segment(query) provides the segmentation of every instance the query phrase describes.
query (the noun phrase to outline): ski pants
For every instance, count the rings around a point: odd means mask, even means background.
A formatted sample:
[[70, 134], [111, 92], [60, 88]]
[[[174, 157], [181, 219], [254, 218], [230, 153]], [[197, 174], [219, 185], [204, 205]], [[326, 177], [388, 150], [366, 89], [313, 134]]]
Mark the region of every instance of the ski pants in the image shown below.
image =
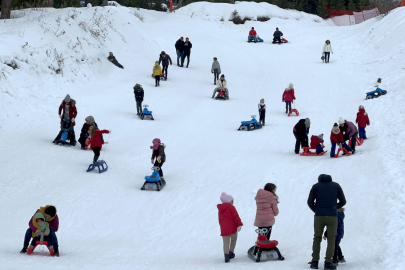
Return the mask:
[[119, 62], [116, 62], [113, 64], [120, 68], [124, 68], [123, 67]]
[[342, 251], [340, 247], [341, 238], [336, 238], [335, 241], [335, 248], [333, 258], [333, 262], [337, 262], [339, 260], [343, 259], [344, 255], [343, 257]]
[[155, 76], [155, 86], [159, 86], [160, 84], [160, 75], [156, 75], [158, 76]]
[[140, 100], [136, 100], [137, 114], [141, 114], [142, 112], [142, 101]]
[[319, 154], [323, 152], [323, 149], [321, 144], [319, 144], [316, 148], [316, 153]]
[[176, 50], [177, 56], [177, 63], [178, 67], [180, 64], [179, 63], [179, 58], [180, 60], [183, 59], [183, 53], [185, 52], [177, 51]]
[[[214, 98], [216, 93], [221, 91], [221, 89], [217, 88], [215, 88], [213, 93], [212, 98]], [[224, 89], [225, 93], [226, 99], [229, 99], [229, 92], [227, 88]]]
[[[48, 236], [48, 244], [49, 246], [52, 245], [55, 247], [53, 248], [58, 248], [58, 241], [54, 230], [50, 229], [50, 232]], [[25, 235], [24, 243], [24, 247], [28, 247], [30, 241], [32, 237], [32, 230], [29, 228], [28, 228]], [[36, 242], [35, 240], [34, 247]]]
[[291, 105], [292, 105], [291, 101], [287, 101], [285, 102], [286, 104], [286, 113], [288, 111], [288, 107], [290, 112], [291, 110]]
[[94, 147], [92, 148], [94, 155], [94, 161], [95, 163], [98, 159], [100, 155], [101, 148], [99, 147]]
[[162, 70], [162, 72], [165, 76], [167, 79], [168, 71], [168, 65], [163, 65]]
[[186, 66], [188, 67], [190, 60], [190, 53], [186, 54], [183, 54], [182, 59], [181, 65], [183, 66], [185, 58], [187, 57], [187, 65]]
[[327, 237], [327, 248], [326, 253], [325, 262], [329, 262], [332, 263], [332, 259], [334, 255], [335, 245], [335, 239], [337, 235], [338, 218], [331, 216], [314, 216], [314, 233], [313, 246], [312, 261], [320, 261], [320, 254], [321, 244], [324, 228], [327, 227], [328, 234]]
[[238, 234], [237, 232], [234, 234], [223, 236], [222, 235], [223, 241], [223, 250], [224, 254], [229, 254], [230, 250], [232, 252], [234, 252], [237, 240]]
[[281, 44], [281, 38], [279, 37], [274, 37], [273, 41], [274, 43], [279, 42], [277, 43]]
[[267, 239], [270, 240], [270, 238], [272, 230], [272, 226], [268, 226], [270, 227], [258, 227], [259, 229], [263, 229], [264, 228], [268, 229], [268, 232], [266, 234]]
[[359, 138], [362, 139], [367, 139], [366, 134], [365, 127], [360, 127], [358, 128], [359, 132]]
[[306, 134], [305, 137], [300, 137], [296, 131], [293, 131], [295, 138], [296, 138], [295, 151], [296, 154], [299, 154], [300, 146], [301, 145], [303, 147], [308, 147], [308, 137]]
[[[336, 143], [332, 143], [331, 151], [330, 153], [330, 157], [334, 157], [335, 155]], [[344, 147], [348, 152], [349, 150], [349, 152], [353, 150], [344, 142], [343, 143], [342, 147]]]
[[162, 167], [164, 163], [164, 161], [162, 161], [159, 163], [156, 158], [154, 165], [154, 166], [159, 167], [159, 173], [160, 177], [163, 177], [163, 174]]
[[219, 70], [218, 69], [214, 69], [213, 71], [214, 75], [214, 84], [216, 84], [216, 80], [219, 80]]
[[252, 38], [253, 38], [255, 43], [256, 41], [257, 43], [257, 36], [249, 35], [248, 40], [249, 42], [251, 37]]
[[261, 111], [259, 111], [260, 119], [259, 121], [263, 123], [264, 125], [265, 123], [265, 116], [266, 110], [265, 109]]
[[330, 53], [331, 52], [324, 52], [325, 56], [325, 63], [329, 63]]

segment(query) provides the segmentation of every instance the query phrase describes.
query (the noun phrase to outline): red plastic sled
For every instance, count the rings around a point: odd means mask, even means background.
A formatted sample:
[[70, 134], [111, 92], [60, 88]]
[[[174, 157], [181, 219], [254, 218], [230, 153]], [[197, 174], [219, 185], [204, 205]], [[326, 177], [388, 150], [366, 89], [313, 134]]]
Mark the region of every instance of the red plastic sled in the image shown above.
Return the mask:
[[338, 156], [340, 152], [340, 151], [344, 151], [348, 157], [349, 155], [350, 157], [351, 153], [349, 151], [344, 148], [339, 148], [337, 152], [337, 154], [335, 154], [335, 158], [338, 158]]
[[299, 116], [299, 114], [298, 110], [294, 108], [294, 109], [291, 110], [288, 115], [289, 117], [293, 112], [297, 115], [295, 116]]
[[[309, 150], [316, 150], [316, 148], [304, 147], [301, 148], [305, 151], [299, 155], [304, 156], [320, 156], [324, 155], [327, 151], [321, 152], [323, 153], [317, 154], [316, 152], [312, 152]], [[322, 148], [325, 148], [325, 146], [322, 146]]]
[[37, 241], [35, 247], [31, 249], [30, 247], [27, 251], [27, 254], [30, 255], [32, 254], [35, 249], [38, 245], [45, 245], [48, 249], [50, 253], [51, 256], [54, 256], [54, 249], [49, 249], [48, 242], [46, 241]]
[[[356, 142], [357, 146], [360, 146], [364, 143], [364, 139], [363, 138], [361, 139], [360, 140], [358, 136], [356, 139]], [[349, 140], [349, 144], [347, 145], [351, 145], [351, 140]]]

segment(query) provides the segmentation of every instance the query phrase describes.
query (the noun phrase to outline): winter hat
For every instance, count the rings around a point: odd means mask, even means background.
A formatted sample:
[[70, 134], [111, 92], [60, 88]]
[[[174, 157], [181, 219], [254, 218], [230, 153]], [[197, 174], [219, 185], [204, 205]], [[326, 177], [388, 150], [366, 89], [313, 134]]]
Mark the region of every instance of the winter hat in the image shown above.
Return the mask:
[[316, 137], [320, 140], [323, 140], [323, 134], [321, 134]]
[[165, 55], [166, 54], [165, 51], [162, 51], [161, 54]]
[[290, 82], [289, 87], [289, 88], [293, 88], [294, 87], [292, 82], [291, 84]]
[[345, 121], [341, 116], [338, 121], [339, 125], [346, 123], [345, 122]]
[[336, 123], [334, 123], [334, 126], [333, 126], [331, 131], [335, 134], [339, 134], [340, 130], [338, 124]]
[[142, 89], [142, 86], [141, 85], [137, 83], [134, 87], [135, 91], [136, 90]]
[[364, 107], [365, 106], [361, 105], [359, 106], [359, 110], [362, 109], [364, 109]]
[[378, 78], [377, 83], [381, 83], [382, 79], [380, 78]]
[[71, 101], [70, 95], [68, 94], [67, 94], [64, 100], [64, 102], [68, 103], [69, 102]]
[[305, 124], [306, 126], [310, 126], [310, 119], [308, 118], [305, 119]]
[[161, 140], [158, 138], [154, 138], [156, 139], [153, 139], [152, 143], [157, 142], [157, 144], [152, 144], [154, 145], [149, 148], [156, 150], [159, 148], [159, 147], [161, 143]]
[[91, 124], [95, 122], [94, 117], [93, 116], [89, 116], [84, 119], [89, 122]]
[[264, 103], [266, 101], [262, 98], [260, 101], [260, 103]]
[[225, 75], [223, 74], [222, 73], [221, 78], [225, 78]]
[[221, 202], [224, 203], [229, 203], [233, 201], [233, 197], [232, 196], [227, 194], [224, 192], [223, 192], [220, 197]]

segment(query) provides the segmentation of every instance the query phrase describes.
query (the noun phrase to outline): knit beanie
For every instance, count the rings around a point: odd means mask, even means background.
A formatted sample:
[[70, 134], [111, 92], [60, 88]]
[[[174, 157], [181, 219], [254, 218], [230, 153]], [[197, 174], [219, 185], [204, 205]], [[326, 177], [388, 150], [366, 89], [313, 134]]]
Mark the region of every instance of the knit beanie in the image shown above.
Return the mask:
[[316, 137], [320, 140], [323, 140], [323, 134], [321, 134]]
[[264, 103], [265, 101], [266, 100], [262, 99], [261, 98], [260, 103]]
[[305, 119], [305, 124], [306, 126], [310, 126], [310, 119], [308, 118]]
[[361, 105], [359, 106], [359, 110], [362, 109], [364, 109], [364, 107], [365, 106]]
[[333, 126], [331, 131], [335, 134], [339, 134], [340, 132], [340, 131], [339, 127], [337, 123], [334, 123], [334, 126]]
[[229, 203], [233, 201], [233, 197], [232, 196], [227, 194], [224, 192], [223, 192], [220, 197], [221, 202], [224, 203]]
[[68, 94], [67, 94], [64, 100], [64, 102], [68, 103], [69, 102], [71, 101], [70, 95]]
[[341, 116], [338, 121], [339, 125], [342, 124], [346, 123], [345, 122], [345, 121]]
[[84, 119], [89, 122], [91, 124], [95, 122], [94, 117], [93, 116], [89, 116]]
[[289, 88], [293, 88], [294, 87], [292, 82], [291, 84], [290, 82], [289, 87]]

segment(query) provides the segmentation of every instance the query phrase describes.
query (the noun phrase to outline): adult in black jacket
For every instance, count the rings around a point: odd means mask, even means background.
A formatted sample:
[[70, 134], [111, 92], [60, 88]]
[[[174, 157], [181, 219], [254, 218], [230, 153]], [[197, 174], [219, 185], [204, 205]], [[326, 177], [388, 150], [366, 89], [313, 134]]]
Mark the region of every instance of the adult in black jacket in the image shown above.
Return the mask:
[[93, 116], [89, 116], [85, 118], [85, 122], [82, 127], [79, 140], [78, 140], [81, 145], [81, 149], [84, 150], [85, 148], [86, 139], [87, 139], [89, 135], [88, 132], [90, 126], [93, 125], [97, 127], [97, 124], [96, 124]]
[[144, 96], [144, 91], [141, 85], [140, 84], [136, 84], [133, 88], [134, 89], [134, 93], [136, 102], [137, 110], [137, 115], [140, 115], [142, 112], [142, 103]]
[[186, 38], [186, 40], [184, 44], [184, 51], [182, 59], [181, 67], [183, 67], [184, 61], [184, 60], [187, 56], [187, 64], [186, 68], [187, 66], [187, 69], [190, 61], [190, 56], [192, 45], [192, 44], [189, 40], [189, 38]]
[[183, 57], [184, 48], [184, 44], [183, 37], [181, 37], [175, 44], [176, 51], [177, 57], [177, 66], [180, 66], [179, 62], [179, 58], [181, 60]]
[[171, 66], [172, 65], [172, 61], [169, 55], [168, 55], [163, 51], [162, 51], [159, 57], [159, 64], [162, 63], [162, 73], [165, 74], [165, 78], [167, 79], [168, 69], [169, 62]]
[[307, 118], [305, 119], [301, 119], [294, 127], [293, 132], [296, 139], [295, 150], [295, 154], [299, 154], [300, 147], [300, 143], [302, 147], [308, 147], [309, 145], [308, 140], [308, 136], [310, 125], [310, 120], [311, 119]]
[[281, 43], [281, 36], [283, 36], [283, 33], [280, 31], [279, 30], [277, 27], [276, 30], [273, 35], [274, 39], [273, 37], [273, 42], [274, 44], [277, 40], [278, 41], [280, 45]]
[[309, 194], [307, 203], [310, 209], [315, 213], [314, 222], [314, 231], [313, 248], [311, 269], [318, 269], [318, 264], [320, 257], [320, 250], [323, 231], [326, 225], [328, 233], [327, 240], [328, 244], [326, 252], [325, 263], [325, 269], [337, 269], [332, 263], [333, 256], [334, 254], [335, 240], [337, 234], [338, 218], [337, 210], [344, 206], [347, 203], [341, 186], [337, 183], [332, 181], [331, 175], [321, 174], [318, 178], [318, 183], [313, 186]]

